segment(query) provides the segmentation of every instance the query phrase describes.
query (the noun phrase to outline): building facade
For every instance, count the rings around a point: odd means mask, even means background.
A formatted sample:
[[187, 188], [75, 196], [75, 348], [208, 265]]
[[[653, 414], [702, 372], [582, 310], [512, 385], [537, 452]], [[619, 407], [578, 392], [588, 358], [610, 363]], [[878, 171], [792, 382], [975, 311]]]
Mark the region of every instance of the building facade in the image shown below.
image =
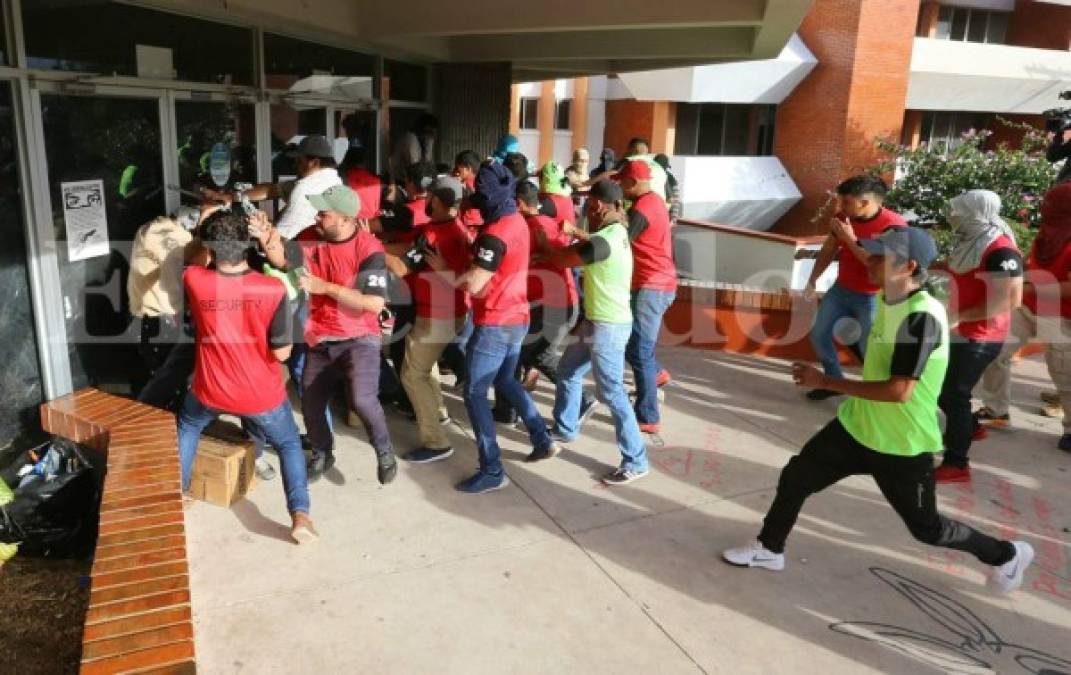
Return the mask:
[[[632, 136], [650, 138], [653, 151], [667, 153], [682, 184], [685, 217], [803, 237], [820, 233], [823, 225], [811, 220], [839, 179], [871, 166], [879, 159], [873, 140], [880, 137], [913, 145], [938, 142], [955, 143], [969, 128], [993, 130], [989, 143], [1016, 142], [1018, 133], [1001, 124], [998, 117], [1042, 127], [1041, 111], [1062, 105], [1056, 94], [1071, 86], [1071, 5], [1057, 0], [953, 0], [938, 2], [911, 0], [815, 0], [792, 39], [776, 58], [588, 78], [587, 131], [571, 135], [573, 147], [586, 146], [595, 158], [603, 147], [613, 148], [620, 156]], [[530, 111], [544, 103], [550, 112], [573, 86], [561, 82], [515, 85], [513, 127], [520, 128], [525, 148], [541, 161], [566, 157], [560, 133], [549, 144], [540, 125], [525, 130], [519, 107], [522, 98]], [[573, 96], [571, 107], [585, 106]]]
[[272, 181], [295, 172], [283, 150], [307, 134], [323, 134], [334, 140], [338, 159], [353, 144], [363, 146], [368, 167], [384, 171], [392, 141], [429, 110], [441, 120], [435, 158], [447, 164], [460, 149], [488, 152], [508, 129], [512, 81], [687, 66], [718, 60], [755, 59], [776, 54], [798, 25], [810, 0], [745, 0], [713, 5], [705, 0], [681, 0], [665, 8], [639, 0], [589, 4], [564, 13], [547, 4], [515, 5], [479, 0], [448, 8], [434, 0], [416, 0], [403, 4], [361, 0], [0, 0], [0, 225], [6, 245], [0, 255], [0, 448], [38, 428], [37, 404], [89, 385], [124, 394], [138, 385], [138, 323], [129, 316], [126, 287], [131, 239], [140, 225], [189, 201], [195, 179], [222, 167], [221, 179], [230, 183]]

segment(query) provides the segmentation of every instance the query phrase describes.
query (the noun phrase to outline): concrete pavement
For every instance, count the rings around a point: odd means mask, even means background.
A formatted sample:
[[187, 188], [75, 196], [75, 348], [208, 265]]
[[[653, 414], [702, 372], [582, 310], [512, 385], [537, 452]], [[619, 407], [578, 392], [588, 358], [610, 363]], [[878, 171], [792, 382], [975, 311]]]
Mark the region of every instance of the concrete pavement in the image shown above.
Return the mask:
[[[836, 402], [810, 403], [792, 385], [784, 362], [682, 348], [662, 352], [675, 378], [663, 406], [665, 448], [651, 449], [652, 474], [629, 487], [605, 488], [596, 478], [618, 463], [612, 428], [604, 407], [591, 419], [581, 439], [555, 460], [527, 466], [525, 434], [499, 427], [512, 487], [475, 497], [452, 489], [476, 467], [475, 447], [460, 427], [452, 427], [455, 457], [433, 465], [403, 466], [395, 483], [381, 488], [375, 480], [375, 459], [361, 432], [341, 426], [338, 466], [310, 490], [321, 541], [307, 548], [291, 545], [280, 480], [262, 484], [230, 510], [197, 503], [187, 513], [198, 665], [202, 673], [494, 673], [896, 672], [1071, 672], [1071, 565], [1070, 455], [1055, 449], [1060, 422], [1032, 415], [1048, 378], [1039, 358], [1016, 366], [1014, 431], [996, 431], [973, 449], [975, 477], [971, 484], [938, 488], [943, 510], [989, 531], [1027, 538], [1039, 553], [1022, 591], [1007, 598], [989, 594], [979, 564], [960, 553], [928, 548], [914, 541], [867, 477], [852, 478], [809, 501], [790, 541], [785, 572], [741, 570], [720, 563], [720, 550], [754, 538], [783, 464], [835, 412]], [[388, 412], [398, 450], [415, 445], [415, 425]], [[535, 396], [548, 415], [553, 391], [543, 383]], [[463, 405], [451, 392], [450, 411], [467, 426]]]

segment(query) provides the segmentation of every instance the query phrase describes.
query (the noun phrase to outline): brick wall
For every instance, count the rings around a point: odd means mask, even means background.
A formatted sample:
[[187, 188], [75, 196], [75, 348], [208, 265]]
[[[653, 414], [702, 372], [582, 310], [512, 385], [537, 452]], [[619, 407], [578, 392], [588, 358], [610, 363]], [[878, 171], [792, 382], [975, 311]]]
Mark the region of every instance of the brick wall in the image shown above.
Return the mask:
[[1071, 46], [1071, 7], [1033, 0], [1017, 0], [1015, 9], [1009, 20], [1007, 35], [1008, 44], [1020, 46], [1060, 50], [1068, 50]]
[[918, 0], [883, 0], [879, 2], [860, 2], [856, 0], [817, 0], [799, 28], [799, 34], [818, 59], [818, 65], [778, 109], [775, 154], [782, 160], [804, 197], [772, 230], [793, 237], [820, 233], [821, 227], [809, 221], [837, 181], [873, 164], [878, 158], [873, 142], [878, 136], [900, 140], [911, 54], [919, 9]]
[[651, 138], [655, 129], [655, 102], [624, 99], [626, 100], [606, 100], [606, 119], [604, 131], [603, 147], [613, 149], [618, 157], [622, 157], [626, 150], [630, 139], [634, 137], [642, 137]]

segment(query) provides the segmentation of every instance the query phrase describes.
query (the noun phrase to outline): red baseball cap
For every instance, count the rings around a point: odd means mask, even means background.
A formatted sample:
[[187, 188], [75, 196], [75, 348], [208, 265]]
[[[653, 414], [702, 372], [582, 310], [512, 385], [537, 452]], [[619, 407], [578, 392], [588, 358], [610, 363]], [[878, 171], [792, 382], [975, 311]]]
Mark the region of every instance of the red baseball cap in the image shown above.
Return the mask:
[[630, 178], [637, 181], [648, 181], [652, 180], [652, 173], [649, 165], [643, 160], [634, 159], [625, 161], [617, 173], [614, 178], [619, 181], [625, 178]]

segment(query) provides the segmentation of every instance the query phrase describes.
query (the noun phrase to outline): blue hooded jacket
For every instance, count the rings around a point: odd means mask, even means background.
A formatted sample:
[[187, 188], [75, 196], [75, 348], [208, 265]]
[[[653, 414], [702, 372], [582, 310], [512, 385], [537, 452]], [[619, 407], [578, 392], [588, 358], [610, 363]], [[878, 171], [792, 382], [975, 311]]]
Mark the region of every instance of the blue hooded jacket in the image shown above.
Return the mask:
[[482, 165], [477, 174], [475, 181], [475, 193], [472, 198], [472, 203], [480, 210], [484, 223], [490, 223], [517, 211], [515, 195], [516, 189], [516, 179], [502, 163], [489, 162]]

